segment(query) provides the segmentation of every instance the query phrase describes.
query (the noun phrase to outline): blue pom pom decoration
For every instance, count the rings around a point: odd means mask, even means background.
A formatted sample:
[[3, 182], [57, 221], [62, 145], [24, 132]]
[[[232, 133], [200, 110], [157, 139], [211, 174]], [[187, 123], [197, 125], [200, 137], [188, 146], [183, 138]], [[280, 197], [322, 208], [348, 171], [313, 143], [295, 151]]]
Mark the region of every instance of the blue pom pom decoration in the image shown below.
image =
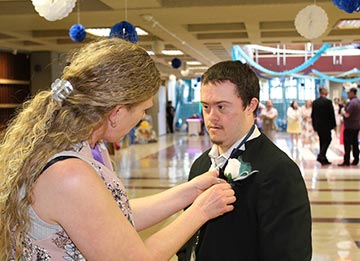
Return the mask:
[[336, 5], [339, 9], [343, 10], [348, 13], [359, 12], [360, 12], [360, 0], [333, 0], [334, 5]]
[[135, 27], [130, 23], [126, 21], [122, 21], [112, 26], [110, 33], [110, 38], [114, 37], [121, 38], [128, 41], [133, 43], [137, 43], [138, 41], [138, 36]]
[[196, 78], [197, 82], [201, 82], [201, 77], [199, 76]]
[[80, 24], [74, 24], [69, 30], [69, 35], [72, 41], [73, 40], [75, 42], [81, 42], [86, 38], [86, 34], [85, 27]]
[[171, 62], [172, 67], [176, 69], [178, 69], [181, 65], [182, 62], [181, 61], [179, 58], [174, 58]]

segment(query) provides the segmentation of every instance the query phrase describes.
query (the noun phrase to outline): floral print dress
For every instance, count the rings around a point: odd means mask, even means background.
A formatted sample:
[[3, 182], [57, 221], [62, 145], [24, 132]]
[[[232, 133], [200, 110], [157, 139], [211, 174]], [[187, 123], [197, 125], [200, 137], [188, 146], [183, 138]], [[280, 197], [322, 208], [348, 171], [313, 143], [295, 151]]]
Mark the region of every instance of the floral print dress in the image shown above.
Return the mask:
[[[31, 225], [30, 231], [27, 235], [24, 243], [23, 256], [22, 260], [31, 261], [59, 260], [76, 261], [81, 261], [86, 260], [79, 250], [76, 247], [64, 230], [61, 226], [49, 224], [39, 218], [31, 207], [30, 209]], [[111, 162], [105, 146], [101, 143], [101, 152], [103, 159], [104, 165], [93, 159], [90, 147], [86, 141], [76, 146], [73, 151], [65, 151], [54, 156], [53, 158], [60, 156], [75, 156], [87, 162], [95, 169], [97, 173], [103, 180], [106, 187], [112, 194], [119, 207], [128, 220], [133, 225], [132, 213], [124, 187], [120, 180], [116, 175], [112, 168]]]

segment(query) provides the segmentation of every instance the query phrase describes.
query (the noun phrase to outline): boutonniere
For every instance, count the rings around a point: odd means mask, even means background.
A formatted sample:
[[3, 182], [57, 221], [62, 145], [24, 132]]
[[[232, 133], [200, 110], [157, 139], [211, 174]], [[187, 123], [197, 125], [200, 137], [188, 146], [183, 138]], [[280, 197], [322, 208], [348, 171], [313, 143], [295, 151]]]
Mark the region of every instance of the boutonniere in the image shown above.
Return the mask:
[[257, 170], [252, 170], [251, 165], [250, 163], [245, 162], [241, 160], [241, 158], [235, 159], [237, 158], [230, 158], [226, 167], [224, 171], [224, 175], [226, 179], [229, 183], [232, 183], [236, 181], [242, 180], [257, 172], [260, 172]]

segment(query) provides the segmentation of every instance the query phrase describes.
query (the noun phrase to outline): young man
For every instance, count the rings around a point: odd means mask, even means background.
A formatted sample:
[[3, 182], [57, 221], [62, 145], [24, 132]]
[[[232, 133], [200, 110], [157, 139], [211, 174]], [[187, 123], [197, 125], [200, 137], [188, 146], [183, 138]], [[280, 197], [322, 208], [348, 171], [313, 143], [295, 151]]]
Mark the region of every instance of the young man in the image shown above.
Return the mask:
[[237, 172], [241, 177], [239, 181], [231, 182], [236, 194], [235, 210], [206, 223], [187, 245], [178, 254], [179, 260], [189, 260], [194, 254], [197, 261], [216, 261], [220, 260], [233, 261], [255, 261], [259, 260], [280, 261], [304, 261], [311, 260], [312, 253], [311, 236], [311, 218], [309, 201], [306, 188], [298, 166], [282, 151], [257, 129], [254, 122], [259, 101], [259, 81], [255, 74], [248, 66], [237, 61], [225, 61], [214, 65], [207, 70], [202, 77], [201, 100], [205, 124], [213, 146], [199, 157], [191, 167], [189, 179], [196, 177], [206, 170], [213, 169], [219, 169], [224, 175], [229, 177], [229, 169], [225, 165], [238, 161]]
[[317, 157], [317, 161], [321, 163], [321, 165], [328, 165], [332, 163], [328, 161], [326, 155], [327, 150], [330, 145], [332, 139], [331, 136], [331, 130], [336, 127], [336, 123], [334, 110], [333, 105], [331, 100], [326, 98], [328, 94], [328, 90], [322, 86], [320, 89], [320, 97], [313, 102], [311, 115], [313, 127], [317, 133], [319, 137], [320, 148], [319, 153]]

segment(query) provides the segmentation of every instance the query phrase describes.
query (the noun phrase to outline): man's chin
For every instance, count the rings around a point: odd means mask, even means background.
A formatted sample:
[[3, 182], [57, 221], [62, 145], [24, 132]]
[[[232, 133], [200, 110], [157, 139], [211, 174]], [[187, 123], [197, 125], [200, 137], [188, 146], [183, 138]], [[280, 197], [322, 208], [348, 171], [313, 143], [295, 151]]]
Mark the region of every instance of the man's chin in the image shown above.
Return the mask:
[[223, 141], [221, 140], [217, 137], [212, 137], [210, 134], [210, 139], [212, 143], [216, 145], [220, 145], [223, 144]]

